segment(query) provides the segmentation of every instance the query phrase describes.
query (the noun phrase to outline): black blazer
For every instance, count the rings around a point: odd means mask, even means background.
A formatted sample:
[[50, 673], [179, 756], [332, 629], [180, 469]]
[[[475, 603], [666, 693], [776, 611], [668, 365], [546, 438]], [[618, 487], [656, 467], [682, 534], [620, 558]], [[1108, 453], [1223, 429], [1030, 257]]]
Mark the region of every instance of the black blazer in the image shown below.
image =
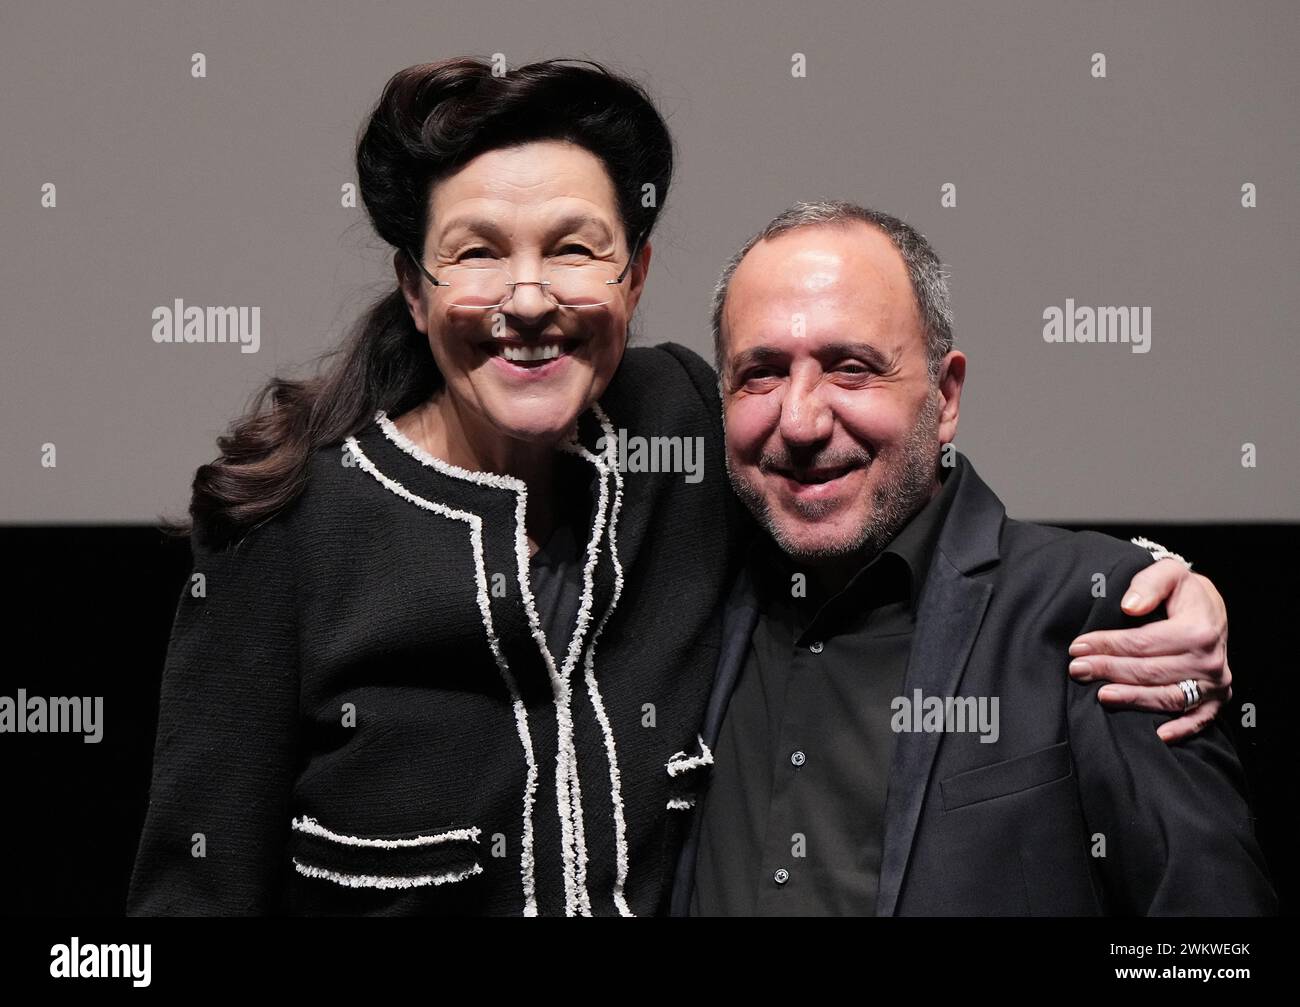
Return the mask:
[[[1078, 684], [1067, 675], [1069, 641], [1080, 632], [1135, 623], [1118, 606], [1132, 575], [1153, 560], [1144, 549], [1098, 533], [1067, 531], [1008, 519], [1000, 501], [959, 453], [956, 490], [921, 596], [903, 695], [999, 697], [1000, 737], [984, 744], [977, 733], [898, 733], [891, 769], [876, 915], [1223, 915], [1276, 913], [1276, 901], [1254, 833], [1240, 766], [1230, 743], [1217, 725], [1186, 741], [1168, 746], [1154, 731], [1166, 715], [1135, 711], [1108, 712], [1095, 698], [1102, 683]], [[724, 608], [723, 647], [702, 737], [710, 749], [716, 745], [727, 702], [738, 680], [758, 613], [750, 582], [742, 573]], [[688, 915], [701, 816], [697, 805], [677, 871], [672, 899], [672, 915]], [[1104, 575], [1105, 597], [1093, 598], [1097, 575]]]

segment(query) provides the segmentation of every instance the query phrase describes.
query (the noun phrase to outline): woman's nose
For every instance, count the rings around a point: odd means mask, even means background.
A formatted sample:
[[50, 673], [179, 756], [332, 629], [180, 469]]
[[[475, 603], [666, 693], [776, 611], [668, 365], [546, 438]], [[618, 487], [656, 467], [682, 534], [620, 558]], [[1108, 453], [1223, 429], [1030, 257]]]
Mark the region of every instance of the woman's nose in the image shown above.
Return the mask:
[[501, 307], [502, 311], [516, 317], [525, 322], [536, 322], [555, 310], [556, 304], [549, 294], [547, 286], [539, 281], [517, 281], [509, 288], [506, 300]]

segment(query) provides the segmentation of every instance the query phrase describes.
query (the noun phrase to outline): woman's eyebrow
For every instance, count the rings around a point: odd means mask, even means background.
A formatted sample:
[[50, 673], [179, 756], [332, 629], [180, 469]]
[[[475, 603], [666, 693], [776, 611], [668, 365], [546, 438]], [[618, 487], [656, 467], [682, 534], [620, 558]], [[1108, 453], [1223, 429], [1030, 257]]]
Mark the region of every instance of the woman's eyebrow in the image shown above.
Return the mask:
[[454, 218], [448, 222], [439, 240], [446, 240], [449, 236], [462, 231], [493, 238], [500, 239], [504, 236], [504, 230], [499, 222], [489, 217], [472, 216], [474, 217]]
[[591, 214], [581, 213], [572, 213], [557, 218], [550, 226], [550, 230], [554, 233], [581, 231], [584, 227], [593, 228], [599, 235], [602, 240], [613, 241], [613, 234], [604, 220]]
[[[500, 222], [490, 217], [476, 216], [469, 216], [461, 218], [454, 218], [448, 221], [439, 239], [444, 241], [463, 232], [499, 240], [506, 238], [505, 230]], [[603, 241], [613, 241], [613, 235], [607, 223], [600, 218], [590, 214], [580, 213], [572, 213], [557, 218], [548, 224], [547, 231], [553, 234], [578, 231], [586, 227], [593, 228]]]

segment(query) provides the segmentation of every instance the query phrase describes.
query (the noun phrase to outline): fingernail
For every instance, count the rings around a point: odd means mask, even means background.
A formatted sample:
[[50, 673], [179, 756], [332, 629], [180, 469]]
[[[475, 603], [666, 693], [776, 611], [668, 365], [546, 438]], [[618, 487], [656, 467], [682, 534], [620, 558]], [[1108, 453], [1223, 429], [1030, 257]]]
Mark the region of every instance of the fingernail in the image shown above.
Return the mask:
[[1110, 699], [1115, 697], [1115, 690], [1111, 689], [1108, 690], [1109, 687], [1104, 687], [1098, 691], [1098, 697], [1103, 700]]
[[1122, 607], [1126, 608], [1130, 608], [1138, 606], [1142, 599], [1141, 594], [1135, 591], [1131, 591], [1123, 598]]
[[1090, 644], [1080, 642], [1071, 644], [1068, 653], [1072, 656], [1081, 656], [1093, 653]]
[[1091, 670], [1091, 665], [1089, 661], [1081, 659], [1076, 659], [1070, 663], [1069, 668], [1070, 675], [1087, 675]]

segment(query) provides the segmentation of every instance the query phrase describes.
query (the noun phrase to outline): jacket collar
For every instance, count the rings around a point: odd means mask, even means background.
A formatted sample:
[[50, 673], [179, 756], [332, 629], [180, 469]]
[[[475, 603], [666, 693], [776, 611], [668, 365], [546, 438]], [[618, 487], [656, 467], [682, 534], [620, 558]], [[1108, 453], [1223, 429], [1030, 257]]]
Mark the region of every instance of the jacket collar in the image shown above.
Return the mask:
[[[529, 573], [530, 556], [525, 525], [528, 489], [524, 482], [508, 475], [470, 471], [436, 458], [403, 434], [382, 409], [376, 412], [370, 424], [344, 442], [357, 465], [390, 491], [424, 510], [462, 523], [468, 533], [476, 567], [477, 595], [483, 596], [483, 583], [499, 572], [509, 572], [506, 592], [490, 591], [484, 618], [489, 643], [526, 692], [539, 662], [557, 695], [567, 694], [569, 681], [592, 634], [612, 613], [622, 589], [622, 570], [618, 555], [617, 524], [622, 502], [622, 477], [617, 468], [612, 423], [598, 403], [580, 416], [575, 435], [561, 447], [586, 461], [592, 468], [593, 515], [585, 550], [583, 589], [578, 621], [565, 654], [553, 654], [549, 649], [532, 594]], [[595, 450], [602, 434], [606, 438], [600, 453]]]

